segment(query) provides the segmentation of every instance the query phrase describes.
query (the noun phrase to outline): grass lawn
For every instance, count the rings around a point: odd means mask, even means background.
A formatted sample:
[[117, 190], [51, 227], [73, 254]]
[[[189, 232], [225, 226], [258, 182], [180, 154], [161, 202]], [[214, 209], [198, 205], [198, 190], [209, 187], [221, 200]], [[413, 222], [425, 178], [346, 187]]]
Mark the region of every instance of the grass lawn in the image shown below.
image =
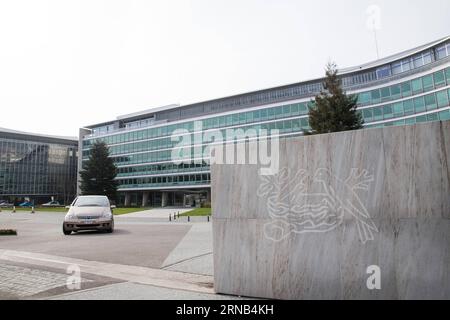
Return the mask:
[[[64, 208], [66, 207], [54, 208], [50, 207], [48, 208], [35, 208], [35, 211], [38, 212], [66, 212], [69, 210]], [[16, 206], [16, 211], [20, 211], [22, 212], [24, 211], [31, 212], [31, 207], [29, 208], [25, 208]], [[12, 208], [2, 208], [2, 211], [12, 211]]]
[[148, 207], [144, 207], [142, 208], [119, 208], [113, 209], [113, 214], [116, 215], [120, 215], [132, 213], [146, 210], [150, 210], [152, 208]]
[[180, 215], [181, 216], [206, 216], [211, 215], [211, 208], [196, 208], [196, 209], [189, 211]]

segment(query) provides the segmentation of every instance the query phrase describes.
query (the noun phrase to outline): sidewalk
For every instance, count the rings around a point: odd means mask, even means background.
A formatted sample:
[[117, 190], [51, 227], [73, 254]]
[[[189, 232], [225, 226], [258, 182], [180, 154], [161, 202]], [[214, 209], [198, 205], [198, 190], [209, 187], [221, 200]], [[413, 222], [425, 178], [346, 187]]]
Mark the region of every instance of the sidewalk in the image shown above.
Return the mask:
[[140, 211], [136, 212], [117, 216], [115, 217], [120, 219], [135, 218], [150, 218], [169, 219], [169, 215], [172, 215], [179, 212], [181, 214], [189, 211], [192, 209], [176, 208], [153, 208], [155, 209]]
[[240, 300], [244, 298], [233, 296], [229, 296], [217, 294], [206, 294], [181, 290], [177, 290], [153, 286], [134, 283], [130, 282], [120, 283], [66, 294], [49, 298], [52, 300], [131, 300], [209, 300]]

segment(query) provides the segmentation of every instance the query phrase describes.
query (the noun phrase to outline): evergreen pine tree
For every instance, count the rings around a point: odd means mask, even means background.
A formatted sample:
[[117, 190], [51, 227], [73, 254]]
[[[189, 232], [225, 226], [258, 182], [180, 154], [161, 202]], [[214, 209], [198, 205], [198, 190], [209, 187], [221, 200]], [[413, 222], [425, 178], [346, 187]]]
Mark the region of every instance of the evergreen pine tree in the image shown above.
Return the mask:
[[117, 172], [113, 159], [109, 158], [109, 150], [107, 146], [104, 142], [97, 142], [93, 144], [89, 158], [83, 165], [83, 169], [80, 173], [81, 179], [81, 184], [80, 188], [83, 195], [106, 195], [111, 200], [115, 200], [118, 185], [115, 179]]
[[335, 63], [328, 63], [326, 69], [326, 77], [324, 83], [324, 90], [320, 92], [311, 103], [309, 107], [309, 120], [311, 131], [305, 134], [319, 134], [344, 131], [360, 129], [363, 127], [364, 121], [360, 112], [357, 111], [357, 101], [358, 97], [355, 95], [347, 95], [341, 87], [341, 81], [337, 75], [338, 71]]

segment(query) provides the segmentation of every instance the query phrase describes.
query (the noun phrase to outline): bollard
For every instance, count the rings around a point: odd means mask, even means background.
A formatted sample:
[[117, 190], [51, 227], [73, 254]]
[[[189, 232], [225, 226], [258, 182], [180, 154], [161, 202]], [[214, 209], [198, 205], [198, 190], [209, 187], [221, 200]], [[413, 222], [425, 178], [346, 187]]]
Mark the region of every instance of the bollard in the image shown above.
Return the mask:
[[13, 208], [12, 213], [15, 213], [16, 211], [16, 209], [14, 205]]
[[188, 214], [188, 222], [190, 222], [190, 216]]
[[169, 219], [170, 223], [172, 221], [171, 217], [171, 214], [169, 214]]
[[207, 222], [211, 221], [210, 220], [210, 216], [208, 214], [207, 218]]
[[177, 214], [177, 215], [179, 219], [180, 215], [179, 210]]
[[34, 214], [35, 212], [34, 205], [31, 209], [31, 213]]
[[174, 213], [173, 218], [174, 216], [174, 222], [176, 219], [176, 213]]

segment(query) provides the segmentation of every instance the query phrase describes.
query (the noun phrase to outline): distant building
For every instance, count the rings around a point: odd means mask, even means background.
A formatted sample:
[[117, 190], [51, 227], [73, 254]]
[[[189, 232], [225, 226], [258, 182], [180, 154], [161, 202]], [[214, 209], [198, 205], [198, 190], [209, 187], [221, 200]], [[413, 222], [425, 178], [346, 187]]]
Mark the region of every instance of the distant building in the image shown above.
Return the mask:
[[[229, 128], [279, 129], [282, 137], [301, 135], [303, 130], [309, 128], [308, 115], [308, 104], [314, 96], [322, 90], [323, 78], [183, 106], [176, 105], [153, 109], [120, 117], [115, 120], [89, 126], [80, 130], [80, 147], [82, 151], [82, 161], [89, 157], [91, 144], [97, 140], [103, 140], [109, 145], [112, 157], [118, 167], [120, 202], [158, 206], [186, 204], [194, 199], [209, 199], [210, 181], [209, 164], [205, 161], [201, 163], [174, 164], [171, 159], [171, 152], [176, 143], [170, 140], [171, 134], [177, 129], [194, 130], [194, 121], [202, 121], [202, 132], [223, 131]], [[359, 98], [359, 109], [364, 118], [366, 128], [414, 124], [420, 122], [446, 120], [450, 119], [450, 36], [446, 38], [370, 63], [351, 68], [340, 70], [339, 74], [346, 93], [357, 94]], [[191, 156], [191, 146], [186, 146], [186, 155]]]
[[17, 203], [28, 199], [36, 204], [44, 203], [53, 199], [66, 204], [71, 202], [76, 195], [77, 163], [78, 142], [76, 138], [49, 136], [29, 133], [0, 128], [0, 199]]

